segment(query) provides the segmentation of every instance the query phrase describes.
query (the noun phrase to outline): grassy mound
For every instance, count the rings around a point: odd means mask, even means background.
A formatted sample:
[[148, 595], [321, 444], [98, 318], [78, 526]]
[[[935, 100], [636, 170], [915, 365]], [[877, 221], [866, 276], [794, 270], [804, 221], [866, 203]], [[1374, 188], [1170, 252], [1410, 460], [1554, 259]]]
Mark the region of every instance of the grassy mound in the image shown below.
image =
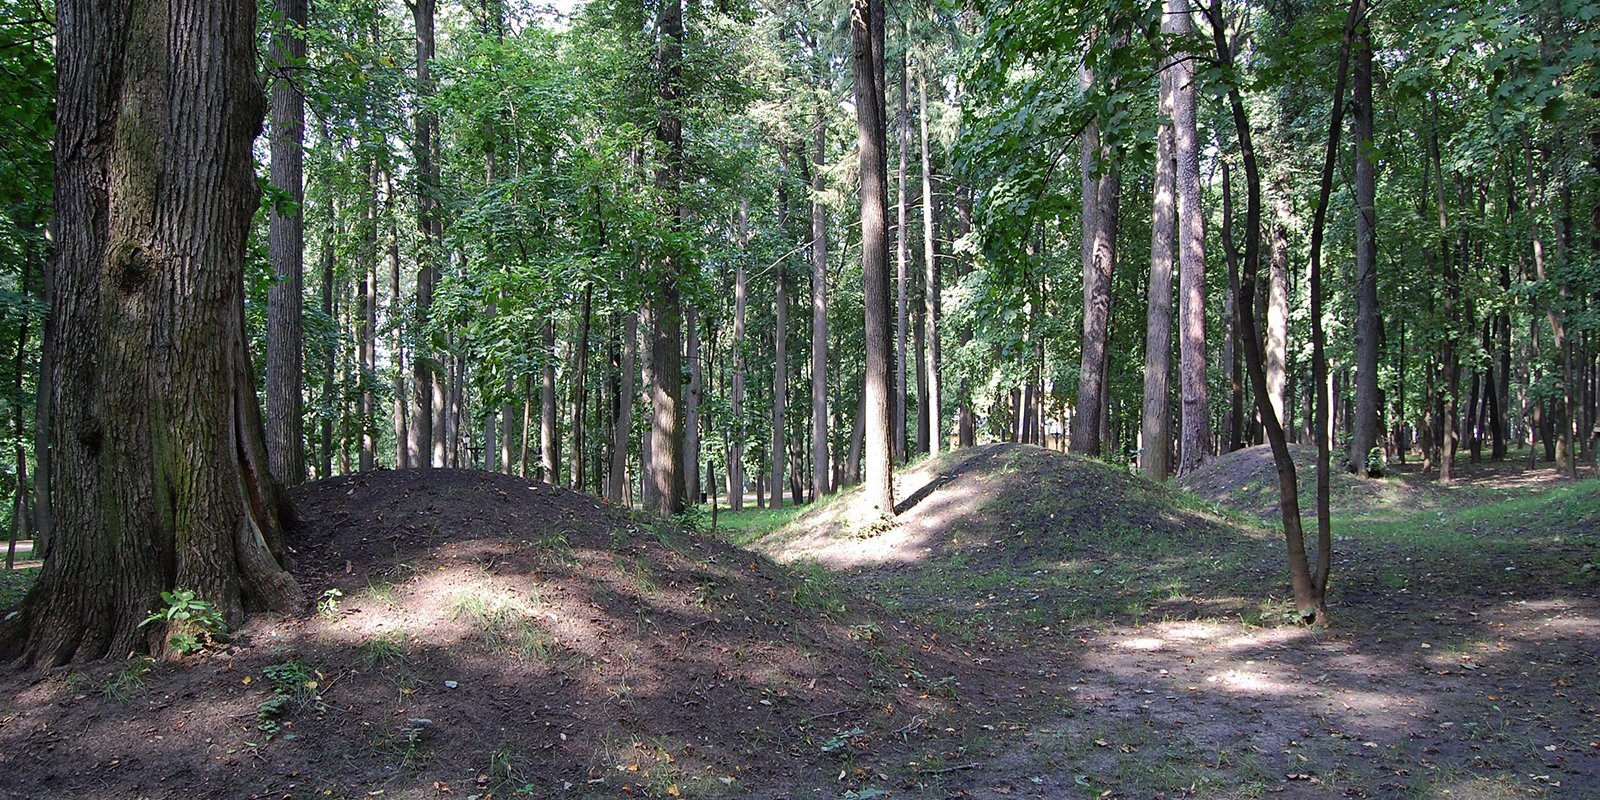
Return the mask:
[[[1277, 519], [1279, 490], [1276, 466], [1269, 446], [1260, 445], [1217, 456], [1178, 483], [1201, 498], [1224, 508], [1254, 517]], [[1406, 481], [1397, 476], [1376, 479], [1359, 477], [1344, 470], [1342, 453], [1331, 453], [1330, 506], [1335, 514], [1367, 512], [1386, 509], [1413, 509], [1434, 504], [1435, 498], [1422, 483]], [[1317, 449], [1312, 445], [1295, 444], [1288, 446], [1296, 467], [1302, 513], [1309, 516], [1315, 510]]]
[[39, 675], [0, 674], [0, 771], [16, 796], [217, 797], [660, 797], [836, 795], [887, 779], [877, 764], [888, 750], [925, 731], [942, 731], [954, 668], [902, 623], [877, 619], [822, 574], [803, 577], [744, 550], [605, 507], [590, 497], [491, 473], [439, 470], [372, 473], [333, 479], [295, 490], [301, 521], [291, 538], [296, 574], [319, 607], [302, 618], [255, 618], [231, 644], [172, 664], [137, 659]]
[[855, 572], [891, 603], [924, 607], [956, 629], [972, 630], [975, 621], [994, 628], [1021, 628], [1086, 621], [1135, 620], [1159, 616], [1260, 612], [1262, 588], [1278, 583], [1261, 572], [1275, 540], [1264, 531], [1240, 527], [1211, 514], [1188, 496], [1100, 462], [1026, 445], [996, 444], [962, 450], [910, 468], [897, 476], [897, 497], [905, 498], [893, 529], [865, 532], [852, 526], [853, 492], [817, 507], [750, 545], [782, 562], [815, 561], [827, 567]]

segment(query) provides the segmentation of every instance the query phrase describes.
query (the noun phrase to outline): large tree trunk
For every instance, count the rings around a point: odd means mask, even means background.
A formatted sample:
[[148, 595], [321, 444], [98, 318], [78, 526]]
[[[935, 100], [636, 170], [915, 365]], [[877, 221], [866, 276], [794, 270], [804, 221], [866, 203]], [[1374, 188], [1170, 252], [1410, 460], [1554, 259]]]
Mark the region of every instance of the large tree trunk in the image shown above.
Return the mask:
[[[1205, 331], [1205, 277], [1204, 226], [1199, 169], [1199, 139], [1197, 131], [1197, 95], [1194, 60], [1181, 53], [1173, 69], [1174, 96], [1174, 126], [1179, 225], [1179, 367], [1182, 403], [1178, 474], [1184, 476], [1199, 467], [1209, 456], [1211, 443]], [[1189, 0], [1170, 0], [1167, 13], [1173, 18], [1177, 36], [1188, 36], [1192, 29]], [[1251, 305], [1241, 308], [1247, 313]]]
[[[1170, 122], [1173, 104], [1172, 59], [1164, 56], [1159, 82], [1159, 113], [1162, 119], [1156, 134], [1156, 159], [1153, 186], [1151, 264], [1148, 285], [1141, 438], [1138, 460], [1140, 469], [1147, 478], [1158, 481], [1165, 480], [1170, 474], [1171, 425], [1170, 392], [1173, 271], [1176, 240], [1175, 172], [1173, 133]], [[1173, 14], [1163, 16], [1162, 33], [1174, 34]]]
[[56, 535], [35, 588], [0, 640], [5, 656], [21, 656], [37, 667], [163, 647], [164, 630], [139, 624], [160, 605], [159, 592], [181, 587], [216, 605], [230, 625], [240, 623], [245, 607], [294, 611], [304, 604], [301, 588], [277, 563], [283, 552], [279, 511], [286, 507], [268, 468], [264, 432], [245, 340], [243, 270], [251, 217], [258, 201], [251, 151], [265, 108], [255, 65], [256, 5], [252, 0], [172, 0], [166, 3], [67, 0], [58, 5], [57, 247], [50, 265], [51, 305], [46, 330], [54, 360], [45, 384], [51, 411], [52, 493], [37, 500], [50, 504]]
[[1355, 405], [1349, 453], [1349, 469], [1360, 476], [1376, 471], [1367, 461], [1376, 444], [1380, 428], [1379, 389], [1378, 385], [1382, 323], [1378, 305], [1375, 174], [1372, 152], [1374, 145], [1374, 113], [1372, 91], [1373, 53], [1369, 27], [1364, 20], [1357, 30], [1353, 67], [1352, 130], [1354, 141], [1356, 218], [1355, 289], [1356, 314], [1355, 347], [1356, 352]]
[[919, 97], [919, 123], [922, 173], [924, 262], [924, 322], [925, 356], [924, 361], [926, 396], [923, 414], [927, 435], [927, 453], [938, 456], [943, 446], [946, 432], [942, 422], [942, 397], [941, 393], [939, 323], [941, 281], [936, 242], [937, 207], [933, 188], [932, 167], [928, 127], [927, 76], [919, 71], [918, 87]]
[[[1083, 218], [1083, 330], [1077, 403], [1072, 421], [1070, 448], [1072, 452], [1093, 456], [1099, 455], [1102, 449], [1101, 430], [1104, 385], [1108, 355], [1112, 275], [1115, 263], [1120, 185], [1118, 170], [1110, 147], [1101, 142], [1098, 123], [1092, 121], [1082, 134], [1081, 151], [1082, 182], [1084, 187]], [[1095, 79], [1092, 70], [1086, 65], [1081, 68], [1081, 82], [1085, 89], [1092, 88]]]
[[814, 499], [819, 499], [832, 491], [830, 468], [828, 418], [828, 353], [827, 274], [828, 261], [827, 212], [821, 201], [821, 196], [826, 187], [824, 172], [826, 161], [826, 119], [824, 110], [818, 107], [813, 121], [812, 190], [811, 220], [812, 225], [811, 408], [812, 462], [812, 490]]
[[852, 0], [850, 27], [856, 100], [861, 189], [862, 268], [864, 297], [864, 335], [866, 346], [864, 500], [877, 515], [894, 515], [890, 418], [890, 368], [888, 256], [885, 213], [887, 204], [885, 145], [886, 134], [883, 75], [883, 0]]
[[[656, 270], [650, 330], [652, 418], [649, 479], [653, 482], [651, 510], [665, 517], [675, 516], [685, 509], [682, 464], [682, 332], [683, 316], [678, 280], [681, 267], [676, 256], [666, 255]], [[676, 203], [682, 177], [683, 161], [682, 123], [677, 107], [681, 92], [684, 29], [681, 0], [668, 0], [660, 5], [657, 28], [659, 76], [658, 95], [663, 107], [657, 118], [656, 138], [665, 151], [655, 175], [657, 188], [665, 193], [671, 202]], [[675, 217], [673, 228], [681, 226]]]
[[419, 100], [415, 121], [416, 140], [413, 154], [416, 167], [417, 220], [421, 243], [417, 259], [415, 341], [412, 358], [415, 415], [410, 426], [409, 463], [416, 467], [438, 467], [444, 465], [444, 446], [442, 416], [443, 394], [435, 373], [437, 362], [427, 327], [435, 285], [439, 274], [436, 261], [440, 243], [437, 194], [438, 175], [434, 160], [434, 141], [437, 123], [427, 105], [433, 89], [429, 63], [434, 56], [434, 12], [436, 0], [416, 0], [411, 4], [416, 32], [416, 72]]
[[277, 0], [277, 10], [282, 19], [274, 28], [272, 66], [276, 74], [271, 95], [271, 183], [297, 206], [295, 213], [283, 215], [275, 204], [270, 214], [268, 244], [275, 280], [268, 293], [268, 326], [266, 364], [266, 432], [272, 475], [285, 486], [299, 485], [306, 479], [304, 446], [302, 385], [303, 377], [303, 341], [302, 312], [304, 260], [304, 221], [298, 207], [304, 203], [303, 175], [304, 98], [293, 75], [306, 53], [303, 29], [307, 19], [307, 0]]

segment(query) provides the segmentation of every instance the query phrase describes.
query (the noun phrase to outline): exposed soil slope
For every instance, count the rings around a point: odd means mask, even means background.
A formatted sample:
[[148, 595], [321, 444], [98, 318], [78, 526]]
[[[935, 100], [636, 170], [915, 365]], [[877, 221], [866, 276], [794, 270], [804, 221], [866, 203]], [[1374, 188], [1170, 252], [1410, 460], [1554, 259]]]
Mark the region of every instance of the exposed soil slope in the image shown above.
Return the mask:
[[115, 662], [40, 675], [0, 674], [0, 797], [154, 798], [538, 796], [615, 797], [794, 796], [821, 788], [830, 796], [879, 780], [879, 758], [908, 739], [943, 736], [941, 721], [953, 708], [936, 687], [956, 683], [955, 666], [901, 623], [873, 618], [847, 593], [819, 578], [808, 579], [724, 543], [641, 521], [580, 494], [474, 471], [379, 472], [323, 481], [295, 490], [301, 521], [291, 540], [299, 579], [322, 610], [298, 619], [254, 618], [232, 645], [175, 663]]

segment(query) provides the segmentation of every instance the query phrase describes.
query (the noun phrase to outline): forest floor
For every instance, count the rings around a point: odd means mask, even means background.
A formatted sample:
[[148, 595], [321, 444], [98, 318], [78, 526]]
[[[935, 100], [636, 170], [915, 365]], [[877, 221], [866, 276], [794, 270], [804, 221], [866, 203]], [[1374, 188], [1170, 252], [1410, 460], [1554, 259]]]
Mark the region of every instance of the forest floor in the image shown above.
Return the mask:
[[1569, 481], [1505, 466], [1466, 468], [1458, 486], [1440, 490], [1418, 476], [1394, 477], [1400, 502], [1346, 502], [1337, 507], [1332, 626], [1313, 630], [1288, 623], [1280, 541], [1251, 511], [1146, 482], [1110, 467], [1036, 448], [993, 444], [926, 462], [900, 476], [906, 510], [891, 531], [853, 531], [844, 519], [851, 495], [813, 509], [720, 514], [720, 538], [687, 532], [570, 492], [473, 471], [379, 472], [332, 479], [296, 489], [295, 573], [319, 607], [302, 618], [254, 617], [230, 644], [176, 661], [115, 660], [39, 673], [0, 671], [0, 797], [225, 798], [756, 797], [760, 798], [1133, 797], [1595, 797], [1600, 791], [1600, 480]]

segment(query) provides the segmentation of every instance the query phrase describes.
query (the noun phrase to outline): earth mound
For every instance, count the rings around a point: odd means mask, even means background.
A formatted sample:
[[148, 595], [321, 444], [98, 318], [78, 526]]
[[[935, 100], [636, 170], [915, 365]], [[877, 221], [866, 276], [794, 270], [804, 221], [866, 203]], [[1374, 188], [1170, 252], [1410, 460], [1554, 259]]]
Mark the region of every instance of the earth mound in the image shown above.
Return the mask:
[[[1181, 486], [1203, 499], [1227, 509], [1255, 517], [1274, 520], [1278, 518], [1279, 487], [1275, 462], [1269, 445], [1258, 445], [1215, 457], [1189, 475], [1179, 480]], [[1363, 478], [1346, 471], [1341, 453], [1331, 453], [1330, 506], [1334, 512], [1367, 512], [1390, 508], [1426, 506], [1432, 500], [1424, 488], [1398, 478]], [[1315, 510], [1317, 449], [1314, 445], [1290, 444], [1289, 449], [1296, 468], [1302, 515], [1310, 516]]]
[[[751, 546], [781, 562], [809, 561], [856, 573], [899, 603], [923, 606], [957, 618], [986, 617], [999, 624], [1011, 621], [1030, 626], [1049, 619], [1064, 624], [1104, 614], [1114, 618], [1191, 614], [1214, 593], [1216, 582], [1241, 576], [1224, 572], [1227, 566], [1271, 544], [1264, 532], [1236, 527], [1198, 507], [1182, 493], [1101, 462], [1029, 445], [993, 444], [960, 450], [906, 469], [895, 478], [900, 514], [888, 530], [861, 530], [852, 524], [853, 497], [849, 493], [798, 518]], [[1184, 574], [1184, 580], [1145, 581], [1145, 577]]]
[[300, 519], [290, 538], [295, 573], [318, 609], [300, 618], [255, 617], [227, 644], [171, 664], [135, 658], [37, 674], [0, 674], [0, 796], [31, 797], [618, 797], [793, 796], [823, 790], [829, 797], [882, 781], [890, 750], [942, 737], [959, 666], [905, 623], [868, 618], [865, 605], [821, 574], [803, 577], [747, 551], [604, 505], [591, 497], [507, 476], [473, 471], [370, 472], [322, 481], [293, 491]]

